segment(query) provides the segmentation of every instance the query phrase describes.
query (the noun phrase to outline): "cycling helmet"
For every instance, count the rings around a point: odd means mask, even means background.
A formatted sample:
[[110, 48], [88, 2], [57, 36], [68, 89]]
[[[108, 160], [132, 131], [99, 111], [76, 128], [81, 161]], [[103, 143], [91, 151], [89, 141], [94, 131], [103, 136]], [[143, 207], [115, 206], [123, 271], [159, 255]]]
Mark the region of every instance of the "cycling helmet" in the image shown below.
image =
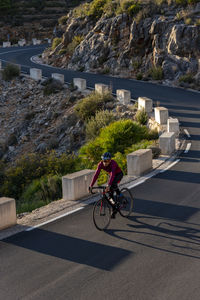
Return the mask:
[[111, 158], [111, 156], [110, 152], [105, 152], [101, 157], [103, 161], [108, 160], [112, 159]]

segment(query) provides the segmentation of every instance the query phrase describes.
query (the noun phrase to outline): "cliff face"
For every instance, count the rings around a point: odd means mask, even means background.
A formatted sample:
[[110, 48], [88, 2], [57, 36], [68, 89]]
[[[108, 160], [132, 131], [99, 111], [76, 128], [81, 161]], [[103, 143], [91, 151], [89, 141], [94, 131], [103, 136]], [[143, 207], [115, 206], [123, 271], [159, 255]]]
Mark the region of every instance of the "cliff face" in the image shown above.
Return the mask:
[[[194, 78], [197, 87], [200, 83], [200, 2], [195, 5], [190, 6], [185, 9], [175, 6], [170, 7], [166, 5], [158, 10], [154, 9], [148, 13], [133, 18], [125, 13], [110, 17], [103, 15], [97, 22], [88, 16], [75, 18], [72, 11], [68, 14], [66, 25], [61, 27], [64, 32], [61, 43], [53, 50], [46, 51], [43, 55], [44, 62], [76, 70], [101, 72], [141, 79], [147, 79], [152, 76], [156, 79], [165, 79], [176, 81], [185, 75]], [[74, 50], [71, 55], [68, 51], [69, 45], [72, 44], [74, 36], [82, 36], [80, 44]]]
[[50, 38], [54, 27], [57, 23], [59, 18], [65, 14], [66, 14], [69, 9], [70, 5], [68, 5], [69, 2], [65, 0], [56, 0], [58, 1], [47, 0], [43, 1], [39, 0], [12, 0], [5, 2], [8, 4], [0, 7], [0, 42], [7, 40], [8, 34], [11, 41], [13, 43], [17, 42], [19, 39], [24, 38], [27, 40], [31, 40], [33, 38]]

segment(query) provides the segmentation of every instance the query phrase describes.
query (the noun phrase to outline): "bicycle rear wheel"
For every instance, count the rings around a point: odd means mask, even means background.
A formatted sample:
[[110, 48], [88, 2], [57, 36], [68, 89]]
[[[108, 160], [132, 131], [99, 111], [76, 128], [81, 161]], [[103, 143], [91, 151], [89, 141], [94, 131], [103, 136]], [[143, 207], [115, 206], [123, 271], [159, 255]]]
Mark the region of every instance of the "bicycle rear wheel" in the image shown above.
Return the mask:
[[111, 207], [105, 199], [99, 199], [95, 204], [93, 210], [93, 221], [95, 225], [95, 227], [99, 230], [103, 230], [107, 228], [110, 222], [111, 216]]
[[130, 216], [131, 213], [133, 209], [133, 197], [129, 189], [125, 188], [124, 187], [121, 191], [122, 196], [118, 198], [119, 206], [119, 212], [121, 216], [126, 217]]

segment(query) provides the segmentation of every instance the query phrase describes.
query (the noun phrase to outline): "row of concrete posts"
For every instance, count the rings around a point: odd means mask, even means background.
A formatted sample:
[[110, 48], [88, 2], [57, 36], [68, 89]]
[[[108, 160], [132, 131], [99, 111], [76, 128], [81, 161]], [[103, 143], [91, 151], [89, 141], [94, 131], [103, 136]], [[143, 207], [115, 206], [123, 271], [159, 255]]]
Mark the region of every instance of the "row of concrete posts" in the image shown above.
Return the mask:
[[[62, 177], [62, 183], [63, 199], [67, 201], [72, 201], [77, 200], [88, 195], [88, 187], [95, 172], [94, 170], [86, 170], [88, 169], [66, 175]], [[154, 107], [154, 114], [155, 122], [161, 125], [167, 125], [167, 132], [162, 133], [159, 138], [159, 145], [162, 154], [170, 155], [175, 149], [175, 138], [179, 133], [179, 124], [177, 119], [169, 118], [167, 109], [163, 107]], [[152, 149], [140, 149], [127, 155], [127, 170], [128, 176], [139, 176], [152, 169]], [[14, 199], [2, 197], [4, 198], [0, 198], [0, 230], [16, 224], [16, 208]], [[138, 110], [143, 110], [149, 114], [152, 114], [153, 108], [153, 104], [152, 99], [144, 97], [138, 97]], [[131, 94], [129, 90], [119, 89], [116, 91], [117, 99], [123, 105], [131, 104]], [[73, 83], [80, 91], [84, 91], [86, 88], [86, 80], [81, 78], [74, 78]], [[95, 91], [101, 94], [109, 92], [110, 88], [109, 86], [101, 83], [95, 83]], [[30, 77], [37, 81], [42, 79], [42, 70], [33, 68], [30, 71]], [[64, 83], [64, 74], [53, 73], [51, 77]]]

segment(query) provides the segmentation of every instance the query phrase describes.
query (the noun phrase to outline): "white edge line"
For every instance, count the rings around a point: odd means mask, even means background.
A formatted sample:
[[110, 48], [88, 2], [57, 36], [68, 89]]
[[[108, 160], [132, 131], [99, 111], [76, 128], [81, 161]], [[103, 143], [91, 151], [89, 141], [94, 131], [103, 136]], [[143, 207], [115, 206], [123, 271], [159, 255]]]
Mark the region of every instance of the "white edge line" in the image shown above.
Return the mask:
[[42, 226], [52, 222], [66, 216], [71, 214], [84, 208], [84, 206], [82, 207], [80, 207], [71, 211], [61, 215], [57, 217], [42, 223], [32, 227], [27, 228], [25, 231], [30, 231]]
[[185, 149], [184, 153], [188, 153], [191, 147], [191, 143], [188, 143], [186, 147], [186, 151]]
[[180, 161], [180, 159], [178, 159], [164, 169], [159, 172], [162, 173], [166, 171], [172, 167]]

